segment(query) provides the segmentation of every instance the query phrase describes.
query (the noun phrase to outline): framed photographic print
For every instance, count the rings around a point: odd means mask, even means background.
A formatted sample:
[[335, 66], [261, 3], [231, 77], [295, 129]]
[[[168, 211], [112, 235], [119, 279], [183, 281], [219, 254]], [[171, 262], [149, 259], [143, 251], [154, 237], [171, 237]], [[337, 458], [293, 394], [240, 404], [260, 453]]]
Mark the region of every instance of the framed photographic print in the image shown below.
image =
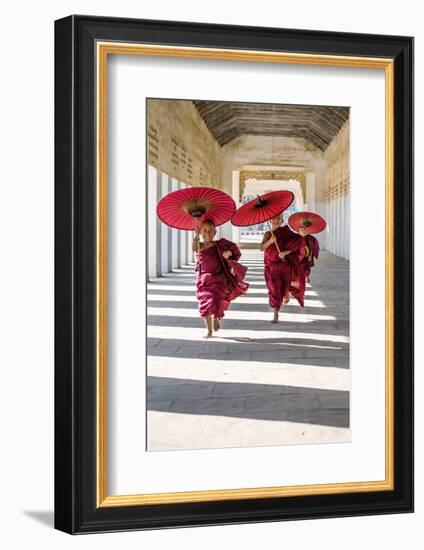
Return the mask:
[[403, 37], [79, 16], [70, 16], [55, 23], [55, 319], [55, 528], [74, 534], [111, 531], [405, 512], [413, 510], [413, 208], [413, 38]]

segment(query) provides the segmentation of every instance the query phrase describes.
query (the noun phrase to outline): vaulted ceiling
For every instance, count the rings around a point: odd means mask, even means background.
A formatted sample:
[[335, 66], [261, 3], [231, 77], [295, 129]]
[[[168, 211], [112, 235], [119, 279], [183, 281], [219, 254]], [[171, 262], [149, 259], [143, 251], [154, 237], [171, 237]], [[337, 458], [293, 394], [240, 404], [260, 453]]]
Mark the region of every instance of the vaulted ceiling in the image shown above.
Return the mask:
[[349, 108], [343, 107], [312, 106], [233, 102], [205, 101], [193, 101], [200, 115], [217, 142], [222, 146], [239, 136], [247, 134], [256, 135], [304, 138], [322, 150], [325, 150], [349, 116]]

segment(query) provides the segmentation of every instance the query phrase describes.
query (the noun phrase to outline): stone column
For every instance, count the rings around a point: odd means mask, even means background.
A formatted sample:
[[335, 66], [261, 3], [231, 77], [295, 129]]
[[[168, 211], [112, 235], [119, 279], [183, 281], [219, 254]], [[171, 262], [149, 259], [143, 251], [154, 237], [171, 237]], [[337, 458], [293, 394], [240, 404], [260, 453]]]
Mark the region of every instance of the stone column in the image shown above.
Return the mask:
[[[162, 275], [167, 273], [171, 271], [172, 269], [170, 258], [171, 252], [170, 248], [171, 234], [171, 228], [162, 223], [161, 226], [161, 237], [160, 241], [161, 257], [161, 268], [160, 272]], [[161, 198], [167, 195], [170, 191], [170, 183], [168, 175], [162, 172], [161, 173]]]
[[[156, 215], [156, 211], [155, 210], [156, 228], [156, 237], [155, 241], [156, 247], [156, 277], [160, 277], [162, 273], [162, 257], [161, 244], [163, 225], [164, 225]], [[162, 172], [156, 169], [156, 205], [162, 197]]]
[[[217, 228], [217, 233], [215, 238], [217, 239], [221, 238], [225, 238], [233, 241], [233, 236], [232, 225], [229, 221]], [[221, 173], [220, 177], [221, 179], [221, 186], [220, 190], [224, 192], [230, 196], [232, 196], [232, 183], [231, 178], [228, 178], [228, 176]]]
[[344, 241], [345, 245], [344, 256], [347, 260], [350, 256], [350, 194], [349, 194], [345, 196], [345, 237]]
[[[240, 200], [239, 194], [240, 186], [240, 171], [232, 171], [232, 197], [236, 204], [237, 209], [241, 205]], [[240, 232], [238, 227], [232, 225], [232, 236], [231, 240], [236, 243], [239, 243], [240, 239]]]
[[313, 212], [315, 211], [315, 172], [305, 172], [306, 180], [306, 198], [305, 196], [306, 208], [307, 210]]
[[187, 244], [187, 263], [193, 263], [194, 256], [193, 254], [192, 247], [193, 233], [192, 231], [188, 231], [186, 232]]
[[[180, 230], [173, 228], [171, 229], [170, 252], [170, 265], [171, 269], [169, 270], [175, 269], [179, 267], [180, 259], [180, 253], [179, 249], [180, 243]], [[172, 177], [171, 182], [171, 192], [177, 191], [180, 187], [178, 180]]]
[[[185, 231], [181, 230], [180, 232], [179, 230], [179, 267], [183, 265], [187, 265], [188, 258], [187, 257], [187, 231]], [[187, 187], [185, 183], [179, 181], [180, 189], [183, 189]]]
[[147, 192], [146, 196], [147, 204], [147, 219], [146, 223], [147, 237], [147, 270], [148, 278], [155, 278], [158, 276], [157, 269], [157, 218], [156, 214], [157, 194], [157, 170], [153, 167], [149, 165], [148, 167], [147, 180]]

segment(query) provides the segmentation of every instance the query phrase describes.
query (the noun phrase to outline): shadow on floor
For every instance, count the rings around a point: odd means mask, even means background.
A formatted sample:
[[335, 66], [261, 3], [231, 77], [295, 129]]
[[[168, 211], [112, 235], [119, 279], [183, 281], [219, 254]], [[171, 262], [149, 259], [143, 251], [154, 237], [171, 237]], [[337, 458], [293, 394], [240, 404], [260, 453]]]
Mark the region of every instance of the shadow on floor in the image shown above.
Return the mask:
[[194, 358], [222, 361], [249, 362], [249, 361], [270, 363], [275, 365], [280, 363], [299, 364], [328, 367], [349, 368], [349, 345], [321, 340], [289, 338], [262, 339], [226, 339], [222, 337], [206, 341], [202, 340], [197, 341], [167, 338], [161, 341], [156, 338], [148, 338], [148, 357], [169, 357]]
[[[277, 333], [283, 331], [293, 331], [298, 332], [300, 329], [309, 332], [319, 334], [326, 330], [330, 336], [334, 328], [337, 334], [348, 333], [349, 321], [340, 318], [333, 320], [312, 319], [306, 322], [286, 321], [280, 321], [277, 325], [265, 320], [259, 321], [256, 319], [233, 319], [225, 317], [222, 323], [223, 334], [226, 329], [265, 331], [274, 331]], [[148, 315], [147, 321], [149, 326], [157, 326], [197, 328], [203, 328], [203, 323], [200, 317], [184, 317], [182, 313], [181, 317], [176, 316], [158, 315]], [[273, 313], [269, 313], [270, 319]], [[314, 331], [314, 323], [317, 327]]]
[[147, 381], [147, 410], [184, 414], [219, 416], [265, 420], [285, 421], [344, 428], [349, 428], [349, 391], [326, 390], [282, 385], [202, 381], [148, 376]]
[[[293, 313], [297, 313], [311, 315], [331, 315], [335, 313], [331, 307], [322, 306], [316, 307], [306, 305], [304, 308], [301, 308], [298, 303], [293, 300], [288, 304], [285, 304], [280, 312]], [[146, 306], [164, 309], [198, 309], [198, 304], [196, 300], [178, 301], [172, 300], [172, 293], [169, 300], [160, 300], [148, 299]], [[249, 303], [233, 301], [230, 306], [231, 311], [265, 312], [271, 312], [270, 307], [267, 303]]]

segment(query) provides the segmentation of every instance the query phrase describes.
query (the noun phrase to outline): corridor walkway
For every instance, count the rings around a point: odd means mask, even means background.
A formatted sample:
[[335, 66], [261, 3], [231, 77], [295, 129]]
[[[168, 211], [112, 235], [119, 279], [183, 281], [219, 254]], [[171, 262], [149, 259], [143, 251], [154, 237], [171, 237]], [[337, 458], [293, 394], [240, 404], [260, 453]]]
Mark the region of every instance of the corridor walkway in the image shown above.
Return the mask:
[[148, 286], [147, 450], [191, 449], [270, 445], [340, 442], [349, 441], [349, 310], [348, 306], [349, 262], [323, 250], [306, 291], [305, 308], [301, 309], [293, 298], [281, 311], [279, 324], [272, 324], [263, 277], [262, 253], [256, 250], [243, 250], [242, 263], [248, 266], [249, 293], [233, 302], [222, 323], [222, 330], [210, 340], [202, 340], [205, 330], [198, 314], [194, 288], [193, 266], [188, 266], [150, 282]]

